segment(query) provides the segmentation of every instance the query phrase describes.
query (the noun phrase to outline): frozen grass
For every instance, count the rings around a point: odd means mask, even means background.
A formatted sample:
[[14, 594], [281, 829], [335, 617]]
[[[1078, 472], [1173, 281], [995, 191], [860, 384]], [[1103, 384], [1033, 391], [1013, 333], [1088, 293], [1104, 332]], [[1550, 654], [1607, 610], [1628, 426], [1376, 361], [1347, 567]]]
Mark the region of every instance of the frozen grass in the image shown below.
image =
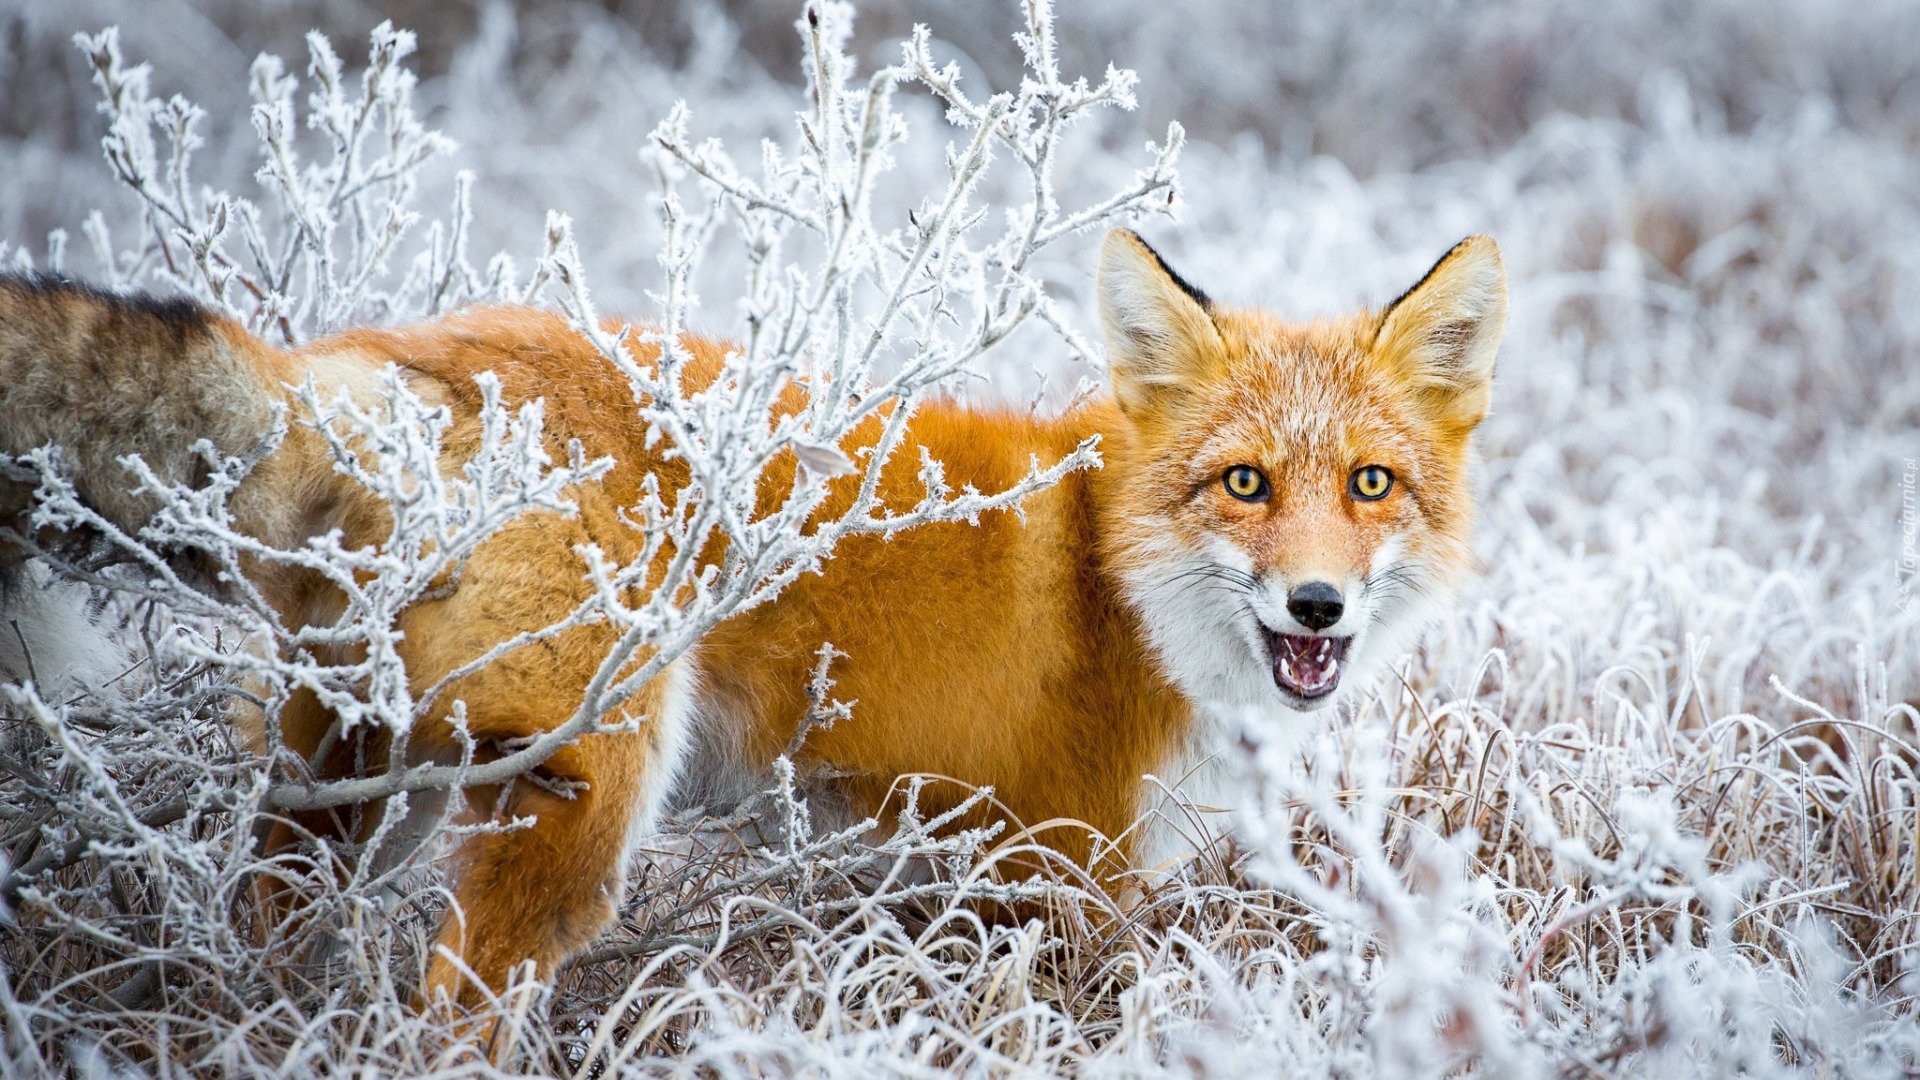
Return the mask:
[[[687, 821], [636, 883], [626, 921], [551, 988], [514, 995], [516, 1068], [543, 1073], [1277, 1075], [1905, 1075], [1920, 1063], [1912, 978], [1920, 872], [1920, 587], [1899, 576], [1904, 463], [1920, 456], [1920, 82], [1913, 67], [1911, 8], [1768, 2], [1676, 12], [1654, 2], [1614, 5], [1603, 21], [1568, 2], [1438, 16], [1379, 5], [1337, 16], [1277, 5], [1248, 30], [1232, 4], [1197, 5], [1182, 49], [1249, 60], [1201, 65], [1158, 50], [1170, 15], [1061, 14], [1068, 55], [1099, 45], [1142, 71], [1146, 113], [1203, 119], [1214, 138], [1187, 146], [1180, 223], [1146, 226], [1177, 267], [1220, 297], [1307, 316], [1388, 297], [1463, 233], [1492, 231], [1509, 261], [1514, 314], [1483, 447], [1481, 576], [1393, 678], [1310, 734], [1249, 725], [1244, 772], [1258, 799], [1237, 852], [1217, 851], [1131, 904], [1060, 870], [1050, 918], [1017, 927], [982, 921], [950, 883], [1016, 851], [947, 852], [909, 827], [877, 853], [854, 838], [753, 829], [795, 814], [779, 793], [735, 821]], [[343, 962], [293, 979], [192, 959], [245, 953], [232, 819], [153, 816], [148, 843], [85, 852], [23, 899], [0, 948], [7, 1062], [215, 1073], [488, 1071], [423, 1027], [404, 1005], [439, 903], [430, 877], [403, 898], [345, 895]], [[705, 43], [668, 60], [596, 7], [552, 4], [513, 20], [493, 7], [418, 92], [477, 173], [475, 251], [534, 249], [548, 205], [573, 213], [604, 305], [647, 315], [658, 236], [631, 149], [680, 96], [731, 142], [781, 130], [799, 97], [730, 53], [719, 12], [690, 8]], [[106, 791], [151, 811], [182, 807], [163, 748], [216, 764], [237, 788], [248, 774], [212, 704], [189, 716], [142, 713], [138, 690], [74, 737], [154, 751], [154, 770], [97, 784], [58, 769], [4, 781], [8, 848]], [[28, 243], [59, 198], [75, 231], [86, 206], [126, 207], [91, 150], [60, 146], [50, 130], [0, 144], [12, 239]], [[216, 30], [240, 17], [215, 3], [207, 21], [153, 29], [235, 63], [202, 67], [142, 47], [141, 12], [101, 6], [74, 30], [122, 20], [128, 50], [154, 56], [161, 91], [238, 85], [247, 57]], [[988, 355], [975, 394], [1059, 402], [1091, 369], [1050, 338], [1029, 335]], [[1121, 117], [1062, 163], [1064, 200], [1125, 183], [1153, 129]], [[1090, 333], [1085, 246], [1044, 262], [1069, 327]], [[212, 99], [207, 164], [244, 188], [248, 135]], [[90, 95], [66, 73], [38, 84], [15, 59], [19, 107], [54, 118]], [[727, 326], [737, 273], [722, 254], [702, 274], [705, 321]], [[897, 183], [929, 188], [942, 162], [904, 151]], [[144, 654], [137, 626], [125, 652], [75, 657], [82, 676]], [[19, 765], [50, 752], [14, 726], [5, 751]], [[424, 205], [442, 206], [449, 176], [424, 179]], [[1286, 88], [1271, 117], [1253, 105], [1266, 85]], [[160, 941], [116, 940], [101, 927], [163, 932]], [[1220, 38], [1272, 35], [1270, 52]]]

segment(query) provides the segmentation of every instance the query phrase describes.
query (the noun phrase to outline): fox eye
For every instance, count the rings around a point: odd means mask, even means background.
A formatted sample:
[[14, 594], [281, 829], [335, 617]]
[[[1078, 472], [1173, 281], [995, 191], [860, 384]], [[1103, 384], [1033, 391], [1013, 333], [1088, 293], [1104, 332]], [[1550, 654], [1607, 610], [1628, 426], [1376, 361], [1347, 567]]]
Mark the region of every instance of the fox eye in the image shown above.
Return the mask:
[[1242, 464], [1230, 467], [1223, 476], [1223, 485], [1232, 496], [1243, 501], [1254, 502], [1263, 501], [1268, 497], [1270, 489], [1267, 479], [1257, 468]]
[[1393, 474], [1383, 466], [1370, 465], [1355, 470], [1350, 477], [1349, 489], [1354, 498], [1364, 501], [1375, 501], [1382, 498], [1391, 490], [1393, 483]]

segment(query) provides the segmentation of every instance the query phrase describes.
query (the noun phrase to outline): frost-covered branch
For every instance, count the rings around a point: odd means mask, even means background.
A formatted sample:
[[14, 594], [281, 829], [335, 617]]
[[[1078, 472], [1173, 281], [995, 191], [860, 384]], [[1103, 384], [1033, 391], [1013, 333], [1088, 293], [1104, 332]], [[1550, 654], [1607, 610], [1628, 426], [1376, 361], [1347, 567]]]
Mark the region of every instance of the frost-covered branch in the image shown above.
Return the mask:
[[[278, 57], [262, 55], [251, 70], [252, 122], [261, 144], [263, 201], [194, 188], [189, 175], [204, 111], [177, 96], [161, 102], [150, 95], [148, 65], [126, 66], [115, 27], [74, 39], [90, 62], [109, 130], [101, 142], [109, 168], [142, 201], [143, 233], [135, 247], [118, 251], [98, 215], [88, 222], [88, 236], [116, 286], [165, 284], [210, 303], [255, 330], [291, 344], [348, 325], [433, 314], [486, 294], [486, 284], [467, 261], [470, 179], [457, 183], [451, 225], [435, 222], [405, 278], [389, 285], [391, 259], [420, 216], [412, 207], [421, 168], [454, 152], [453, 141], [423, 126], [412, 111], [415, 76], [401, 64], [416, 48], [415, 34], [382, 23], [372, 34], [368, 65], [355, 90], [326, 37], [309, 33], [311, 91], [304, 124], [324, 137], [325, 155], [308, 163], [300, 153], [298, 86]], [[167, 143], [163, 157], [156, 129]]]

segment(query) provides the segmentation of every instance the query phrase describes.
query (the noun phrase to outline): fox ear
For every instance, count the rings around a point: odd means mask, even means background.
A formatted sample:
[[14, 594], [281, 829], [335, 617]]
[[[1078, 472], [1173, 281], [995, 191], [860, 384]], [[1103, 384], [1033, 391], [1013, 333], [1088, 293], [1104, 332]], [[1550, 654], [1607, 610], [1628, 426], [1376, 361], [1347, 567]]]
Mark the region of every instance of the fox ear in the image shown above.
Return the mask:
[[1464, 431], [1478, 424], [1488, 411], [1497, 350], [1504, 331], [1507, 312], [1506, 278], [1498, 247], [1491, 237], [1476, 234], [1459, 242], [1420, 281], [1386, 308], [1379, 318], [1373, 353], [1419, 393], [1437, 421]]
[[1100, 256], [1097, 291], [1114, 392], [1124, 412], [1136, 415], [1151, 408], [1201, 375], [1223, 353], [1224, 345], [1210, 315], [1211, 299], [1175, 273], [1143, 239], [1129, 229], [1114, 229], [1107, 236]]

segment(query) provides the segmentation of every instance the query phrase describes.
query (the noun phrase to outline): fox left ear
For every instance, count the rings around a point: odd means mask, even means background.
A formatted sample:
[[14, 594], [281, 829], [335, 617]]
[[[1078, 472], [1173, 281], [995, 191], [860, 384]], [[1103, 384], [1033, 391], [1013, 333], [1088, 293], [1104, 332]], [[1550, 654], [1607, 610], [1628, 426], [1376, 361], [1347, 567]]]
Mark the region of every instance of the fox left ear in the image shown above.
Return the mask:
[[1136, 417], [1161, 407], [1216, 367], [1224, 353], [1223, 341], [1210, 313], [1212, 303], [1206, 295], [1175, 273], [1139, 235], [1127, 229], [1114, 229], [1107, 235], [1100, 257], [1097, 288], [1100, 318], [1107, 346], [1111, 383], [1122, 410]]
[[1379, 318], [1374, 341], [1374, 356], [1391, 367], [1420, 395], [1438, 422], [1465, 432], [1478, 424], [1489, 409], [1496, 356], [1507, 316], [1507, 289], [1503, 265], [1496, 242], [1486, 235], [1473, 235], [1459, 242], [1415, 285], [1386, 308]]

